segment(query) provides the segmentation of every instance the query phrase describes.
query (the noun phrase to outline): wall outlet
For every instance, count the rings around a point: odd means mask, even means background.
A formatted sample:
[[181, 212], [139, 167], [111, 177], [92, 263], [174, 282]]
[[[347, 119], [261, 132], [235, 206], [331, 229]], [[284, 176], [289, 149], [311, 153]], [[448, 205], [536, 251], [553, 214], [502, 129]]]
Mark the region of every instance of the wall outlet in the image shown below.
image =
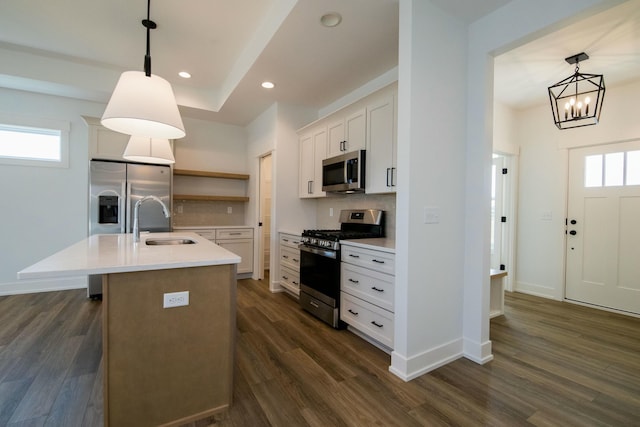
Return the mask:
[[233, 210], [231, 206], [227, 207], [227, 214], [232, 214]]
[[164, 293], [164, 297], [163, 308], [169, 308], [183, 306], [189, 306], [189, 291], [180, 291], [182, 292]]
[[182, 214], [183, 212], [183, 206], [182, 204], [178, 204], [177, 207], [177, 213]]
[[332, 217], [334, 216], [334, 211], [332, 207], [330, 208], [329, 209], [329, 216]]

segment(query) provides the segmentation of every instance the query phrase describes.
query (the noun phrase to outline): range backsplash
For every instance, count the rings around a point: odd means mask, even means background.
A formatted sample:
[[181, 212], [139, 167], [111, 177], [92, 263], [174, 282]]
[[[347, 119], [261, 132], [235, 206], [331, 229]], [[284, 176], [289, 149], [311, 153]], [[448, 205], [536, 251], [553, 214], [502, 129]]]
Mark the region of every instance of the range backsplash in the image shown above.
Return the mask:
[[[323, 198], [317, 199], [317, 229], [340, 229], [339, 216], [341, 209], [364, 209], [368, 208], [377, 209], [385, 210], [385, 234], [387, 238], [395, 239], [396, 210], [396, 194], [375, 195], [361, 194], [337, 194]], [[330, 211], [333, 207], [333, 216], [330, 216]]]

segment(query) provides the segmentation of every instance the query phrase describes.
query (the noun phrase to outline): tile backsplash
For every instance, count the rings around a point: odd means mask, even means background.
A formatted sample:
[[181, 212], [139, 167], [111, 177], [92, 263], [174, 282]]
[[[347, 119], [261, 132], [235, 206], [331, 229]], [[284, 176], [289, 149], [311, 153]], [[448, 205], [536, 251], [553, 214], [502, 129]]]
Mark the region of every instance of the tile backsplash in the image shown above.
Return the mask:
[[[173, 205], [173, 210], [172, 223], [174, 227], [179, 226], [210, 226], [245, 225], [245, 202], [209, 201], [174, 200]], [[231, 211], [229, 214], [229, 207]]]
[[[340, 228], [339, 217], [341, 209], [380, 209], [385, 211], [385, 235], [389, 238], [395, 239], [396, 209], [396, 198], [395, 194], [372, 195], [364, 194], [339, 194], [335, 195], [330, 195], [325, 198], [317, 199], [317, 229], [336, 229]], [[333, 216], [330, 216], [330, 209], [333, 209]]]

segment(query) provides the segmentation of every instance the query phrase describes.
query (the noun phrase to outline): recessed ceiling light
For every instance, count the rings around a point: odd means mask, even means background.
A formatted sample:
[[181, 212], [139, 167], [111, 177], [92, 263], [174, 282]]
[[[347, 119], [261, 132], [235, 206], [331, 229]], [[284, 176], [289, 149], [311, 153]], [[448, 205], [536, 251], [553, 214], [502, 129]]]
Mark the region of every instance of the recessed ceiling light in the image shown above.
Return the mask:
[[182, 71], [178, 73], [179, 76], [186, 79], [191, 78], [191, 74], [185, 71]]
[[261, 84], [262, 87], [267, 89], [271, 89], [275, 87], [275, 84], [269, 81], [266, 81]]
[[320, 18], [320, 22], [326, 27], [334, 27], [340, 24], [342, 19], [342, 17], [339, 13], [335, 12], [330, 12], [325, 14]]

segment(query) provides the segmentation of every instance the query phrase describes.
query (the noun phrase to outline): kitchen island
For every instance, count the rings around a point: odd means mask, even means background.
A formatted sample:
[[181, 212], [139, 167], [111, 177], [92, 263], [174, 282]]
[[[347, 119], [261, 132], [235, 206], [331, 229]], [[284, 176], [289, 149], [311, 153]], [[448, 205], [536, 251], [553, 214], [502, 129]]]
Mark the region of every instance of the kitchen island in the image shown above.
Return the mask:
[[175, 233], [143, 233], [139, 242], [134, 242], [132, 234], [94, 235], [59, 252], [19, 272], [19, 279], [50, 278], [100, 274], [103, 278], [103, 332], [104, 426], [133, 426], [178, 425], [204, 418], [227, 409], [231, 405], [235, 323], [236, 268], [241, 258], [194, 233], [179, 232]]

